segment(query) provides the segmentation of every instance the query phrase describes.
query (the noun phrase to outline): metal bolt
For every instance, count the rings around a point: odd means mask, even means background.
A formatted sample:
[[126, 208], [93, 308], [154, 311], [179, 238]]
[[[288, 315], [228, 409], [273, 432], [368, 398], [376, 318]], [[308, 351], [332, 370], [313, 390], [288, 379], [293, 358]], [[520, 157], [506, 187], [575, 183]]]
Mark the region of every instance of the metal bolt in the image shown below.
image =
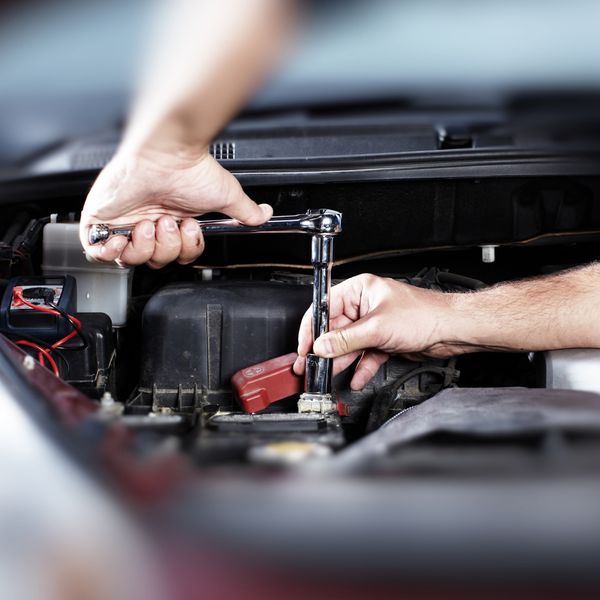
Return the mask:
[[499, 245], [481, 245], [481, 250], [482, 262], [489, 264], [495, 262], [495, 249]]
[[102, 418], [112, 418], [119, 417], [123, 414], [124, 410], [124, 405], [120, 402], [116, 401], [110, 392], [106, 391], [102, 396], [100, 400], [100, 409], [99, 413]]
[[110, 407], [114, 405], [115, 401], [112, 395], [109, 391], [105, 391], [102, 397], [100, 402], [102, 407]]
[[26, 355], [23, 360], [23, 366], [28, 370], [33, 370], [35, 366], [35, 361], [32, 356], [28, 355]]

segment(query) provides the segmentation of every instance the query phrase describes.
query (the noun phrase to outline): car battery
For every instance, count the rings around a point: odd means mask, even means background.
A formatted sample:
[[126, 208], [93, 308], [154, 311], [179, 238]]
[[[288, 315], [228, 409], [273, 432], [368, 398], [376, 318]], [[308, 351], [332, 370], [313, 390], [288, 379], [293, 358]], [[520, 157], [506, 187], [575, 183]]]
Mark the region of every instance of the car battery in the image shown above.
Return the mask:
[[72, 325], [66, 316], [54, 314], [32, 308], [29, 304], [48, 309], [55, 307], [61, 313], [73, 315], [76, 311], [76, 281], [72, 276], [67, 275], [60, 277], [19, 277], [10, 280], [4, 292], [0, 306], [0, 329], [9, 334], [22, 334], [45, 341], [55, 341], [64, 337], [72, 330]]

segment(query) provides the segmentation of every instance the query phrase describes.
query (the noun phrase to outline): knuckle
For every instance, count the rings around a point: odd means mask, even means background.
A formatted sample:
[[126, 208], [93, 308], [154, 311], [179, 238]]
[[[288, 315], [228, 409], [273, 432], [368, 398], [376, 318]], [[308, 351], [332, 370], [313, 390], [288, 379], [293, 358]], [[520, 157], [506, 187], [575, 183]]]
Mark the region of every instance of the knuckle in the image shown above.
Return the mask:
[[162, 255], [170, 257], [173, 259], [179, 254], [181, 247], [181, 242], [178, 240], [170, 240], [167, 242], [162, 242], [157, 244], [156, 251]]
[[180, 251], [180, 246], [170, 247], [161, 247], [157, 246], [156, 251], [148, 258], [148, 262], [152, 262], [158, 265], [163, 266], [172, 261], [176, 260], [179, 255]]
[[391, 278], [383, 278], [381, 281], [387, 291], [392, 292], [401, 288], [405, 288], [408, 284], [395, 280]]
[[127, 249], [120, 257], [122, 261], [130, 265], [138, 265], [146, 263], [152, 259], [154, 247], [151, 247], [147, 249], [136, 249], [129, 252]]
[[192, 263], [197, 259], [200, 254], [197, 250], [191, 250], [189, 249], [180, 253], [176, 260], [180, 264], [184, 265]]
[[361, 372], [366, 376], [365, 379], [367, 381], [374, 377], [378, 369], [378, 368], [368, 362], [362, 365], [361, 366]]
[[370, 273], [366, 273], [359, 276], [360, 278], [360, 282], [364, 288], [370, 288], [374, 287], [379, 284], [382, 278]]
[[348, 333], [346, 330], [338, 330], [334, 332], [333, 339], [334, 344], [337, 350], [341, 353], [345, 354], [350, 351], [350, 341]]
[[369, 319], [365, 324], [365, 335], [370, 346], [374, 347], [378, 346], [381, 342], [381, 332], [385, 330], [386, 324], [384, 319], [381, 316], [377, 315]]
[[181, 245], [182, 241], [182, 236], [179, 230], [177, 228], [176, 230], [167, 232], [165, 236], [161, 239], [161, 243], [166, 246], [171, 247], [176, 247]]
[[157, 241], [155, 249], [155, 252], [167, 254], [171, 255], [172, 253], [176, 256], [179, 252], [181, 248], [181, 238], [177, 235], [169, 235]]

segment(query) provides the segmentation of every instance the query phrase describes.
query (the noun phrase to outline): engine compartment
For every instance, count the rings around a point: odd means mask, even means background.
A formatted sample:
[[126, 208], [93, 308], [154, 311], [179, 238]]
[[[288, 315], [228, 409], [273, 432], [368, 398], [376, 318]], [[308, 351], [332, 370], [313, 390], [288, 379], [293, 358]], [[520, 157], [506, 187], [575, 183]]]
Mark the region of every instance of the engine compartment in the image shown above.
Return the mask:
[[[350, 368], [333, 381], [336, 398], [343, 411], [328, 415], [297, 414], [295, 396], [285, 399], [256, 414], [244, 413], [230, 383], [234, 373], [295, 350], [299, 321], [311, 302], [310, 245], [302, 236], [260, 236], [211, 238], [205, 253], [193, 266], [172, 265], [158, 272], [145, 267], [130, 269], [87, 263], [79, 248], [75, 209], [83, 198], [74, 194], [69, 198], [9, 206], [1, 243], [5, 298], [14, 285], [15, 277], [28, 276], [37, 286], [61, 277], [73, 278], [77, 286], [75, 315], [80, 321], [85, 344], [69, 342], [58, 350], [59, 376], [98, 402], [101, 412], [121, 421], [140, 441], [140, 453], [170, 443], [200, 466], [247, 468], [251, 466], [285, 468], [314, 456], [329, 457], [352, 450], [392, 420], [408, 418], [409, 411], [450, 388], [475, 397], [487, 397], [483, 388], [527, 398], [512, 388], [537, 388], [538, 399], [546, 386], [597, 391], [598, 379], [592, 366], [597, 353], [591, 350], [539, 353], [479, 353], [448, 360], [430, 359], [419, 364], [393, 356], [361, 392], [349, 390]], [[345, 229], [337, 244], [332, 283], [366, 271], [435, 290], [467, 293], [501, 281], [546, 273], [592, 261], [597, 255], [600, 216], [594, 208], [598, 185], [594, 177], [376, 183], [372, 184], [262, 188], [254, 191], [272, 201], [278, 213], [290, 213], [313, 207], [322, 200], [344, 213]], [[494, 440], [504, 449], [533, 448], [536, 444], [521, 432], [478, 441], [467, 425], [451, 434], [424, 433], [419, 443], [430, 449], [460, 446], [454, 468], [463, 471], [473, 451], [498, 453]], [[531, 430], [546, 431], [545, 418], [533, 419]], [[27, 328], [11, 331], [2, 331], [14, 340], [27, 334]], [[571, 428], [567, 419], [562, 426], [568, 439]], [[61, 212], [49, 217], [46, 206]], [[35, 347], [24, 348], [35, 358]], [[491, 410], [488, 422], [496, 422]]]
[[[78, 319], [80, 332], [52, 352], [60, 379], [38, 365], [39, 349], [13, 344], [15, 374], [29, 384], [34, 413], [43, 407], [44, 423], [56, 421], [52, 434], [66, 452], [110, 489], [157, 539], [181, 542], [194, 572], [207, 556], [222, 555], [231, 571], [266, 573], [267, 578], [282, 570], [343, 581], [394, 582], [516, 583], [563, 582], [597, 582], [600, 421], [599, 350], [581, 349], [534, 353], [474, 353], [447, 360], [412, 361], [393, 355], [361, 392], [350, 390], [351, 368], [334, 378], [335, 397], [344, 410], [326, 414], [298, 414], [296, 393], [253, 415], [243, 411], [231, 377], [264, 361], [296, 351], [298, 324], [311, 299], [310, 237], [293, 235], [210, 237], [205, 252], [194, 265], [128, 269], [86, 262], [78, 241], [77, 215], [94, 172], [83, 178], [33, 179], [3, 197], [4, 219], [0, 228], [1, 307], [10, 306], [16, 286], [32, 303], [52, 301], [67, 315], [19, 315], [17, 331], [1, 325], [3, 336], [14, 343], [27, 338], [45, 350], [75, 330], [66, 317]], [[251, 197], [271, 201], [277, 214], [295, 214], [326, 206], [344, 214], [344, 232], [337, 238], [332, 283], [366, 272], [441, 291], [467, 293], [504, 281], [550, 273], [597, 260], [600, 243], [599, 183], [595, 176], [498, 178], [280, 185], [248, 188]], [[39, 318], [50, 318], [55, 332], [40, 339]]]

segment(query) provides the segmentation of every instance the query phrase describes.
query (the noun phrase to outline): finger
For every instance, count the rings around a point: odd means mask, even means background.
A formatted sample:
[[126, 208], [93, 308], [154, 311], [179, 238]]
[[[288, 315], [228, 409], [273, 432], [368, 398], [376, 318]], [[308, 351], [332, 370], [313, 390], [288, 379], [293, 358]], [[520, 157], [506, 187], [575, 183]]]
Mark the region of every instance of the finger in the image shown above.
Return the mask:
[[372, 317], [368, 316], [349, 325], [322, 335], [316, 340], [313, 346], [314, 353], [321, 357], [332, 358], [339, 357], [350, 353], [367, 349], [377, 347], [380, 334]]
[[361, 301], [363, 297], [363, 292], [366, 286], [372, 285], [372, 280], [373, 276], [366, 274], [362, 274], [346, 280], [332, 287], [330, 293], [330, 314], [332, 318], [344, 314], [349, 317], [352, 321], [356, 321], [361, 315]]
[[[360, 275], [347, 280], [331, 288], [329, 301], [330, 305], [330, 329], [339, 329], [348, 325], [359, 317], [358, 311], [354, 309], [350, 310], [350, 315], [346, 314], [345, 303], [353, 304], [352, 299], [355, 299], [354, 304], [359, 302], [362, 286], [362, 279]], [[313, 345], [312, 328], [312, 304], [304, 315], [300, 326], [298, 340], [298, 354], [304, 356], [310, 351]]]
[[181, 235], [177, 223], [173, 217], [169, 216], [163, 216], [155, 223], [156, 233], [156, 241], [152, 255], [147, 265], [156, 269], [164, 267], [167, 264], [177, 259], [180, 253], [182, 244]]
[[[349, 367], [361, 353], [359, 352], [355, 352], [335, 359], [333, 363], [333, 376], [337, 375]], [[294, 372], [298, 375], [303, 375], [305, 371], [306, 357], [298, 355], [293, 366]]]
[[199, 223], [194, 219], [189, 218], [183, 220], [180, 225], [181, 239], [181, 249], [178, 260], [179, 264], [188, 264], [192, 262], [201, 255], [205, 248], [204, 240]]
[[[312, 305], [303, 316], [299, 330], [299, 342], [297, 351], [300, 356], [306, 356], [306, 354], [312, 350], [313, 341], [312, 330]], [[330, 329], [337, 329], [345, 327], [354, 321], [345, 315], [341, 315], [330, 319]]]
[[300, 325], [298, 337], [298, 347], [297, 351], [300, 356], [304, 357], [311, 351], [313, 343], [312, 328], [312, 305], [304, 314]]
[[329, 329], [332, 330], [339, 329], [345, 327], [354, 322], [354, 320], [349, 317], [345, 315], [341, 315], [334, 318], [330, 318], [330, 324]]
[[85, 215], [86, 214], [82, 213], [80, 219], [79, 230], [79, 234], [80, 242], [83, 248], [87, 255], [97, 260], [100, 260], [100, 248], [96, 248], [89, 245], [89, 230], [92, 223]]
[[227, 175], [235, 180], [230, 189], [229, 196], [223, 209], [224, 213], [233, 218], [246, 225], [259, 225], [270, 219], [273, 214], [273, 210], [271, 206], [267, 204], [257, 204], [246, 195], [238, 181], [229, 173]]
[[363, 355], [357, 366], [353, 377], [350, 384], [351, 389], [357, 391], [363, 389], [368, 382], [376, 375], [380, 367], [388, 360], [389, 356], [388, 354], [382, 352], [372, 351], [366, 351]]
[[148, 262], [152, 256], [154, 252], [156, 242], [155, 237], [155, 223], [149, 220], [144, 220], [137, 223], [131, 235], [131, 241], [125, 248], [120, 257], [121, 263], [125, 265], [139, 265]]
[[87, 256], [95, 261], [104, 262], [113, 262], [119, 258], [128, 243], [128, 239], [124, 236], [114, 236], [102, 245], [96, 246], [89, 246], [85, 247], [85, 252]]
[[[312, 307], [303, 316], [299, 331], [299, 342], [297, 351], [299, 355], [293, 367], [296, 374], [301, 376], [304, 372], [306, 354], [311, 352], [313, 344], [312, 329]], [[329, 320], [331, 329], [337, 329], [345, 327], [353, 322], [350, 318], [343, 314]], [[347, 362], [334, 362], [334, 375], [347, 368], [360, 353], [358, 352], [354, 354], [352, 359]]]
[[299, 355], [296, 359], [293, 366], [293, 370], [296, 375], [300, 376], [304, 375], [305, 370], [306, 358], [305, 356], [301, 356]]
[[125, 236], [117, 236], [111, 237], [106, 243], [93, 246], [89, 244], [89, 232], [90, 228], [95, 222], [82, 212], [79, 230], [79, 237], [82, 246], [88, 259], [101, 262], [113, 262], [118, 258], [129, 241]]
[[[359, 275], [346, 280], [331, 288], [329, 301], [330, 305], [330, 325], [333, 331], [320, 337], [325, 339], [325, 344], [331, 335], [341, 336], [334, 331], [344, 330], [360, 316], [360, 305], [363, 288], [370, 283], [372, 276], [368, 275]], [[313, 348], [312, 325], [312, 304], [303, 317], [299, 330], [297, 351], [300, 357], [304, 357]], [[304, 373], [304, 362], [298, 358], [294, 366], [294, 371], [298, 374]], [[341, 356], [351, 351], [338, 353], [330, 356]], [[358, 352], [362, 348], [355, 348], [354, 351]], [[321, 354], [317, 350], [313, 350], [318, 354]]]
[[335, 359], [333, 363], [333, 376], [335, 376], [343, 371], [349, 367], [361, 354], [361, 352], [354, 352]]

